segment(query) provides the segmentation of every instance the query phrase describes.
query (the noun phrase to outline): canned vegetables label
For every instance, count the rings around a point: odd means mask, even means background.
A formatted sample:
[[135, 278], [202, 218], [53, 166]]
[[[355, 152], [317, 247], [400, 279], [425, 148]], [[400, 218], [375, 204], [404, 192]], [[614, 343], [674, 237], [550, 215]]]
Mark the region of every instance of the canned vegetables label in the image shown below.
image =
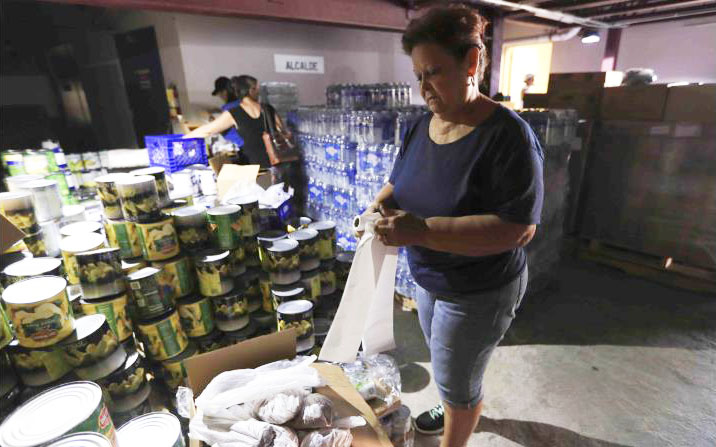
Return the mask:
[[322, 260], [332, 259], [335, 257], [336, 245], [336, 241], [332, 238], [326, 238], [323, 234], [319, 234], [318, 249], [319, 255]]
[[31, 347], [41, 347], [53, 345], [72, 333], [73, 327], [69, 303], [63, 291], [62, 296], [51, 301], [47, 301], [37, 306], [25, 306], [8, 305], [8, 312], [11, 320], [17, 332], [18, 340], [22, 346]]
[[211, 305], [207, 297], [196, 302], [186, 304], [178, 303], [178, 309], [182, 326], [189, 337], [199, 337], [204, 336], [210, 333], [214, 330], [215, 325], [213, 317]]
[[105, 316], [110, 327], [120, 341], [124, 341], [132, 336], [132, 324], [130, 319], [127, 314], [127, 296], [123, 295], [118, 298], [105, 302], [95, 303], [97, 302], [86, 302], [81, 304], [83, 313], [87, 315], [101, 313]]
[[238, 217], [238, 213], [234, 214], [218, 215], [208, 215], [209, 223], [209, 229], [217, 247], [224, 249], [232, 249], [240, 246], [241, 222]]
[[136, 308], [137, 312], [141, 317], [148, 318], [159, 315], [167, 311], [172, 304], [171, 300], [171, 296], [172, 289], [161, 290], [156, 275], [154, 275], [135, 281], [130, 281], [129, 284]]
[[97, 409], [82, 423], [73, 429], [70, 433], [91, 432], [101, 433], [108, 438], [113, 446], [118, 446], [118, 440], [117, 442], [115, 427], [105, 404], [101, 401]]
[[309, 293], [310, 298], [315, 304], [319, 298], [321, 294], [321, 276], [318, 274], [315, 275], [302, 281], [306, 289]]
[[156, 268], [160, 268], [159, 278], [159, 282], [162, 287], [170, 287], [173, 291], [175, 297], [178, 298], [186, 296], [190, 294], [194, 291], [194, 281], [193, 272], [190, 267], [188, 258], [184, 257], [176, 261], [160, 265], [155, 265]]
[[220, 264], [211, 264], [199, 265], [196, 269], [199, 281], [200, 291], [203, 296], [217, 296], [228, 292], [231, 288], [230, 268], [228, 264]]
[[96, 184], [98, 194], [103, 206], [105, 214], [108, 218], [114, 219], [123, 217], [118, 192], [116, 186], [113, 182], [100, 182]]
[[25, 372], [45, 371], [52, 381], [59, 379], [72, 370], [72, 366], [67, 363], [64, 358], [60, 349], [52, 349], [50, 350], [29, 350], [26, 352], [15, 352], [10, 355], [13, 364], [18, 371]]
[[157, 360], [164, 360], [179, 354], [185, 349], [188, 343], [187, 337], [181, 329], [179, 316], [177, 312], [173, 312], [169, 317], [154, 324], [140, 325], [139, 327], [146, 340], [150, 355]]
[[176, 228], [179, 240], [182, 246], [189, 249], [194, 248], [198, 248], [206, 246], [210, 239], [208, 228], [205, 226], [181, 226], [177, 225]]
[[335, 289], [336, 285], [336, 276], [334, 270], [330, 270], [326, 271], [321, 271], [320, 276], [321, 290], [329, 291], [330, 290]]
[[137, 224], [142, 248], [143, 256], [147, 259], [152, 261], [157, 260], [163, 260], [176, 256], [179, 252], [179, 246], [177, 236], [170, 219], [161, 222], [153, 224]]
[[162, 367], [164, 374], [164, 378], [167, 384], [170, 388], [175, 389], [182, 385], [187, 375], [182, 361], [177, 361], [175, 362], [163, 362]]
[[271, 292], [271, 282], [268, 280], [261, 280], [259, 283], [262, 298], [263, 308], [264, 312], [271, 312], [275, 311], [274, 303], [273, 298]]
[[33, 208], [26, 209], [1, 210], [7, 219], [20, 230], [27, 234], [36, 233], [39, 229], [35, 213]]
[[217, 320], [227, 321], [237, 319], [242, 317], [248, 314], [248, 302], [246, 296], [239, 294], [232, 294], [224, 296], [212, 298]]
[[126, 396], [134, 393], [138, 391], [145, 381], [145, 369], [140, 366], [124, 379], [120, 382], [116, 382], [110, 383], [106, 386], [111, 396], [118, 397]]
[[297, 329], [297, 340], [303, 340], [309, 338], [314, 334], [313, 317], [312, 311], [308, 311], [300, 314], [278, 314], [278, 330], [282, 331], [290, 329]]
[[119, 344], [117, 338], [107, 325], [103, 325], [102, 328], [107, 328], [107, 331], [100, 331], [86, 338], [64, 346], [63, 349], [66, 361], [75, 368], [94, 364], [115, 352]]
[[124, 217], [129, 220], [134, 221], [153, 216], [159, 214], [159, 205], [158, 196], [154, 188], [147, 189], [143, 189], [135, 187], [129, 187], [125, 190], [130, 193], [124, 197], [120, 197], [120, 201]]
[[47, 252], [44, 240], [42, 237], [42, 233], [38, 233], [25, 237], [23, 240], [26, 246], [31, 253], [35, 257], [42, 257], [47, 256]]
[[112, 222], [106, 226], [112, 229], [107, 232], [111, 247], [116, 247], [120, 249], [120, 256], [123, 258], [130, 258], [137, 257], [142, 255], [142, 246], [139, 238], [139, 234], [134, 224], [126, 222]]
[[64, 262], [64, 266], [68, 282], [70, 284], [74, 285], [79, 284], [79, 267], [76, 258], [74, 254], [67, 252], [63, 251], [61, 252]]
[[11, 342], [14, 336], [8, 320], [6, 315], [1, 305], [0, 308], [0, 350]]

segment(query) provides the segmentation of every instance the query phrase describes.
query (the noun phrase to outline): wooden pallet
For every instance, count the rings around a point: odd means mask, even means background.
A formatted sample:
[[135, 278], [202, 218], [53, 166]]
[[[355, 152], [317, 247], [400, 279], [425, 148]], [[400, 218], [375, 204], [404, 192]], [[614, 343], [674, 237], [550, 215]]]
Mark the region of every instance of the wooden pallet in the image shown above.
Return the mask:
[[631, 275], [640, 277], [670, 286], [702, 293], [716, 294], [716, 271], [712, 271], [679, 263], [670, 259], [641, 253], [618, 247], [594, 240], [584, 240], [577, 248], [578, 258], [611, 266]]

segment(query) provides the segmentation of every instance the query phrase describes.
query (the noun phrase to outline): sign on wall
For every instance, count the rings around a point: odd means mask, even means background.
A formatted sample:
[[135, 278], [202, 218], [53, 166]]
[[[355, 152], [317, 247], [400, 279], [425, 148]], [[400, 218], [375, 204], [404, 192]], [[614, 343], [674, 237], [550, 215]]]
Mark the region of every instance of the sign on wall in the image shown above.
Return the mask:
[[307, 73], [324, 74], [324, 58], [320, 56], [280, 55], [282, 54], [274, 54], [275, 70], [278, 73]]

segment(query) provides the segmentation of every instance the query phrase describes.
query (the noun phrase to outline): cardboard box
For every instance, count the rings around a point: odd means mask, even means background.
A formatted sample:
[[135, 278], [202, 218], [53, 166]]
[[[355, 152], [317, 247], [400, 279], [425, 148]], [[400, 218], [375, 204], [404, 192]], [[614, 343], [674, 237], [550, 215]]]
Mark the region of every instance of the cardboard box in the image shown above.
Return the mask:
[[706, 85], [700, 85], [678, 86], [669, 88], [664, 115], [664, 120], [669, 121], [678, 121], [704, 123], [716, 124], [716, 84], [708, 84]]
[[548, 108], [557, 109], [573, 109], [577, 110], [580, 118], [587, 119], [598, 119], [606, 77], [606, 72], [586, 72], [584, 73], [568, 73], [550, 74], [547, 97], [547, 102]]
[[548, 94], [532, 94], [528, 93], [524, 95], [523, 106], [525, 108], [548, 108]]
[[26, 235], [7, 219], [4, 215], [0, 214], [0, 253], [4, 253], [25, 236]]
[[[276, 361], [295, 357], [296, 349], [296, 340], [294, 331], [285, 331], [274, 334], [255, 338], [241, 343], [190, 358], [184, 361], [188, 384], [194, 392], [195, 396], [199, 395], [214, 377], [220, 373], [228, 370], [253, 368]], [[392, 447], [390, 440], [383, 431], [377, 417], [339, 367], [331, 364], [313, 364], [328, 385], [316, 390], [331, 399], [339, 417], [362, 416], [367, 422], [366, 426], [352, 429], [354, 447]], [[191, 447], [200, 445], [192, 440]]]
[[656, 85], [633, 86], [616, 87], [604, 89], [601, 106], [601, 116], [602, 120], [628, 120], [659, 121], [663, 119], [668, 91], [666, 84], [654, 84]]

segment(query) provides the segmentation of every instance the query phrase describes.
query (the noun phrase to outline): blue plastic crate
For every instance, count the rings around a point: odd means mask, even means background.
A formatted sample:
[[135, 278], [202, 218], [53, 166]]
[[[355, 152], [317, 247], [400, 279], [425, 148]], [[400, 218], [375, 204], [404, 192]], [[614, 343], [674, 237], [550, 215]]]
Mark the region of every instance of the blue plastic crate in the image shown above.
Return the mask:
[[171, 173], [178, 171], [189, 165], [198, 164], [208, 165], [208, 159], [205, 146], [206, 144], [204, 138], [190, 138], [184, 139], [182, 134], [175, 134], [173, 135], [163, 135], [145, 136], [145, 144], [149, 155], [150, 165], [163, 167]]

